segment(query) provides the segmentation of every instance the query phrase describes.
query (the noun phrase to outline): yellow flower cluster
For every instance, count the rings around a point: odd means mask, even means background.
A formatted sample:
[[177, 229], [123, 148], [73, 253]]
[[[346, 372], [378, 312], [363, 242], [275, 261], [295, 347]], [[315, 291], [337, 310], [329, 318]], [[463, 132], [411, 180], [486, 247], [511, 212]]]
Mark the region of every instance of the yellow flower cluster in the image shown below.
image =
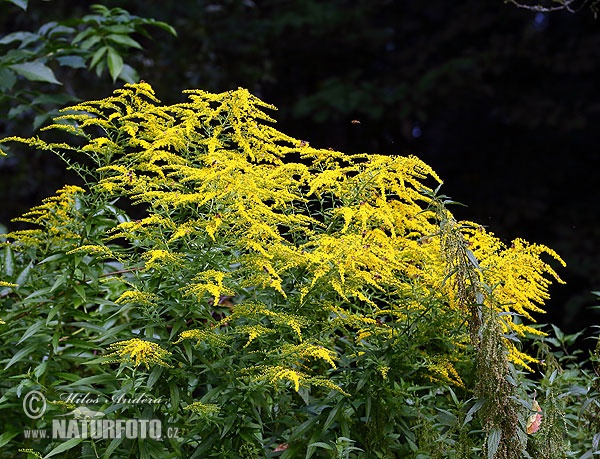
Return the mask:
[[69, 250], [76, 247], [85, 226], [83, 219], [78, 210], [81, 204], [77, 202], [86, 191], [79, 186], [67, 185], [57, 191], [57, 195], [44, 199], [43, 204], [33, 208], [21, 217], [14, 220], [33, 224], [44, 229], [19, 230], [11, 232], [5, 236], [24, 246], [39, 247], [50, 245]]
[[259, 371], [255, 378], [259, 380], [267, 381], [271, 384], [275, 385], [281, 381], [290, 382], [297, 393], [301, 387], [317, 386], [326, 388], [330, 390], [334, 390], [344, 395], [349, 396], [349, 394], [326, 378], [312, 377], [303, 372], [296, 369], [278, 365], [272, 365], [259, 367], [254, 369]]
[[145, 270], [149, 270], [155, 268], [160, 268], [165, 265], [168, 265], [172, 267], [177, 265], [181, 263], [184, 254], [179, 254], [168, 250], [160, 249], [152, 249], [145, 252], [141, 257], [146, 260], [145, 263]]
[[180, 333], [179, 338], [172, 344], [178, 344], [186, 340], [196, 340], [196, 345], [204, 342], [212, 346], [218, 347], [222, 347], [226, 345], [228, 337], [227, 335], [216, 333], [216, 327], [212, 327], [214, 328], [200, 330], [198, 329], [194, 329], [186, 330]]
[[4, 287], [13, 288], [18, 287], [18, 284], [8, 282], [4, 281], [0, 281], [0, 287]]
[[201, 415], [205, 417], [211, 416], [219, 413], [220, 409], [217, 405], [213, 404], [207, 404], [197, 401], [184, 407], [184, 410], [189, 410]]
[[[551, 266], [542, 260], [541, 255], [546, 254], [564, 266], [564, 262], [555, 251], [542, 245], [536, 244], [529, 244], [521, 239], [515, 239], [508, 248], [490, 233], [482, 229], [475, 229], [467, 227], [465, 231], [472, 250], [480, 265], [486, 284], [494, 287], [494, 296], [497, 302], [502, 305], [505, 311], [513, 311], [528, 319], [533, 320], [530, 312], [545, 312], [540, 307], [548, 297], [548, 288], [552, 278], [561, 284], [563, 282]], [[525, 332], [536, 333], [533, 329], [513, 324], [513, 329], [521, 335]]]
[[293, 344], [286, 344], [269, 354], [278, 354], [282, 360], [291, 362], [297, 365], [303, 365], [303, 360], [313, 359], [322, 360], [328, 363], [333, 369], [337, 368], [333, 359], [336, 357], [336, 353], [322, 346], [309, 343], [302, 343], [297, 345]]
[[129, 340], [116, 342], [109, 346], [109, 350], [114, 351], [104, 356], [108, 358], [115, 357], [117, 358], [107, 360], [106, 363], [117, 362], [132, 362], [135, 366], [144, 365], [147, 369], [152, 365], [158, 365], [166, 367], [171, 367], [164, 359], [172, 354], [156, 343], [135, 338]]
[[267, 372], [263, 376], [267, 378], [272, 383], [276, 383], [280, 380], [287, 380], [293, 383], [294, 391], [299, 391], [301, 381], [304, 381], [304, 375], [294, 369], [286, 368], [279, 366], [274, 367], [269, 367]]
[[115, 301], [115, 303], [120, 304], [136, 303], [137, 304], [150, 306], [152, 305], [156, 305], [159, 299], [159, 297], [153, 293], [136, 290], [129, 290], [122, 293]]
[[67, 254], [80, 253], [88, 254], [92, 254], [99, 258], [113, 258], [114, 256], [113, 252], [109, 248], [105, 246], [97, 245], [83, 245], [78, 247], [67, 252]]
[[228, 277], [228, 273], [214, 270], [208, 270], [200, 273], [192, 280], [195, 282], [182, 288], [182, 290], [186, 295], [195, 296], [198, 300], [202, 299], [205, 293], [209, 293], [214, 298], [219, 298], [225, 295], [235, 295], [234, 291], [223, 284], [224, 279]]
[[427, 376], [433, 381], [437, 381], [446, 384], [451, 384], [463, 388], [465, 388], [464, 382], [451, 362], [445, 359], [438, 358], [427, 366], [429, 373]]

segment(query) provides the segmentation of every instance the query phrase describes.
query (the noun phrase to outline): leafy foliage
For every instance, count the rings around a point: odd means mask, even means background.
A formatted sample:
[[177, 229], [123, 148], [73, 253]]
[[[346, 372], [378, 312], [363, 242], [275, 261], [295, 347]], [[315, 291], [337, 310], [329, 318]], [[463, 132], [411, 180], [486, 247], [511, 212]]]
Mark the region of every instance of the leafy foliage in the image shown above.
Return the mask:
[[[148, 35], [147, 26], [157, 26], [175, 35], [175, 30], [166, 23], [133, 15], [121, 8], [109, 8], [98, 4], [90, 6], [91, 14], [59, 22], [54, 21], [43, 24], [37, 31], [18, 31], [7, 34], [0, 38], [0, 107], [8, 112], [8, 119], [17, 119], [35, 112], [34, 130], [57, 113], [51, 109], [79, 100], [70, 90], [57, 92], [52, 89], [63, 84], [61, 77], [66, 71], [86, 69], [95, 72], [99, 78], [107, 70], [114, 83], [118, 79], [131, 83], [140, 79], [134, 68], [124, 62], [124, 57], [132, 50], [142, 50], [142, 45], [131, 36], [138, 34]], [[27, 2], [15, 2], [20, 7], [27, 9]]]
[[[538, 361], [520, 348], [523, 338], [544, 334], [524, 322], [540, 311], [551, 278], [560, 280], [542, 255], [562, 261], [551, 249], [517, 239], [508, 248], [480, 225], [456, 221], [447, 208], [448, 199], [438, 194], [440, 178], [419, 158], [352, 155], [313, 147], [276, 130], [266, 109], [275, 109], [243, 89], [217, 94], [191, 89], [188, 102], [163, 106], [148, 83], [128, 84], [110, 97], [69, 107], [45, 130], [62, 131], [78, 137], [71, 144], [11, 136], [0, 143], [17, 141], [58, 155], [85, 180], [85, 187], [66, 186], [22, 218], [34, 228], [7, 233], [1, 267], [3, 271], [1, 361], [4, 365], [0, 410], [17, 410], [26, 391], [39, 390], [50, 400], [48, 415], [36, 420], [20, 415], [18, 427], [47, 428], [49, 419], [74, 410], [61, 394], [76, 392], [98, 395], [95, 409], [113, 418], [161, 419], [181, 434], [177, 438], [102, 441], [76, 438], [65, 442], [9, 440], [13, 446], [72, 457], [265, 457], [281, 453], [280, 457], [477, 457], [482, 450], [491, 458], [519, 457], [528, 448], [525, 427], [531, 411], [523, 370]], [[141, 396], [165, 401], [155, 405], [121, 402]]]

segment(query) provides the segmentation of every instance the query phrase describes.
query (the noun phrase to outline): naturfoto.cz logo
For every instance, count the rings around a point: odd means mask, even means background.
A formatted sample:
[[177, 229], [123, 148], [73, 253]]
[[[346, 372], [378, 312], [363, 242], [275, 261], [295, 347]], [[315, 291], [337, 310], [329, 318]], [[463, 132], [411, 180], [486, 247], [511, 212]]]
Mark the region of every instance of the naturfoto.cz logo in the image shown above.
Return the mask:
[[[49, 436], [47, 430], [29, 430], [24, 433], [27, 438], [36, 438], [69, 439], [74, 438], [107, 439], [123, 438], [132, 439], [143, 439], [148, 438], [160, 441], [165, 433], [167, 438], [174, 438], [178, 436], [178, 428], [168, 427], [164, 433], [162, 423], [159, 419], [104, 419], [105, 413], [93, 410], [82, 404], [70, 412], [52, 420], [51, 435]], [[40, 391], [30, 391], [23, 397], [23, 410], [30, 419], [38, 419], [43, 416], [47, 408], [47, 402], [45, 396]], [[67, 403], [79, 402], [88, 403], [100, 403], [99, 399], [93, 399], [87, 394], [69, 394], [66, 398]], [[130, 403], [134, 404], [147, 403], [159, 403], [154, 399], [143, 396], [132, 398], [126, 398], [121, 396], [116, 403]]]

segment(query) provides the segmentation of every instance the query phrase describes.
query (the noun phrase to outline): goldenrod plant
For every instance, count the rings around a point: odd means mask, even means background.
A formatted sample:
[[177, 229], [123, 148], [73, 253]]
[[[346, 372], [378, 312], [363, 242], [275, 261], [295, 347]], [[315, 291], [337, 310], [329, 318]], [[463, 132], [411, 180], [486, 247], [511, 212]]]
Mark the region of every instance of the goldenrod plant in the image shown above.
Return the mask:
[[[313, 146], [276, 130], [268, 111], [275, 108], [242, 89], [216, 94], [191, 89], [185, 102], [163, 106], [148, 83], [140, 82], [115, 91], [113, 96], [68, 107], [39, 137], [2, 139], [58, 154], [82, 179], [81, 185], [67, 185], [19, 219], [32, 227], [6, 233], [1, 260], [2, 375], [0, 409], [12, 422], [3, 426], [1, 457], [24, 455], [48, 457], [261, 458], [527, 457], [535, 432], [526, 423], [535, 412], [530, 374], [542, 364], [522, 344], [545, 336], [534, 323], [547, 298], [550, 281], [561, 281], [553, 267], [563, 262], [550, 248], [516, 239], [507, 245], [477, 223], [457, 221], [447, 207], [450, 201], [438, 192], [442, 181], [429, 166], [414, 156], [350, 155]], [[53, 420], [70, 413], [79, 402], [110, 419], [158, 419], [164, 427], [161, 438], [34, 438], [23, 436], [23, 429], [49, 429]], [[33, 420], [22, 413], [23, 396], [36, 389], [49, 401], [45, 415]], [[566, 434], [553, 436], [555, 443], [566, 441]], [[87, 401], [68, 394], [91, 394]], [[546, 396], [537, 397], [543, 413]], [[541, 430], [555, 427], [542, 420]]]

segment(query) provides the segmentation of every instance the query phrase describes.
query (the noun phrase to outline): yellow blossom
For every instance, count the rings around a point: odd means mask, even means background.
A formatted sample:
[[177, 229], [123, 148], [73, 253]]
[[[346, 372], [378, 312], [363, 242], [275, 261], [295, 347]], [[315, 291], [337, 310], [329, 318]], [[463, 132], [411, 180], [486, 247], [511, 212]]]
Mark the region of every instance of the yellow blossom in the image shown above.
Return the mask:
[[18, 284], [8, 282], [4, 281], [0, 281], [0, 287], [2, 287], [15, 288], [19, 286]]
[[176, 265], [180, 263], [183, 256], [182, 254], [177, 254], [173, 252], [167, 250], [161, 249], [152, 249], [143, 254], [142, 257], [146, 260], [145, 265], [145, 269], [148, 270], [154, 268], [160, 268], [166, 265]]
[[136, 366], [143, 364], [148, 369], [150, 366], [155, 364], [166, 367], [171, 366], [163, 360], [172, 354], [155, 343], [135, 338], [129, 340], [116, 342], [108, 346], [113, 352], [105, 356], [107, 357], [117, 357], [106, 362], [132, 362]]
[[220, 409], [217, 405], [213, 404], [206, 404], [199, 401], [188, 404], [183, 410], [189, 410], [194, 412], [203, 416], [210, 416], [219, 413]]
[[144, 292], [136, 290], [130, 290], [123, 292], [119, 298], [114, 301], [118, 304], [122, 304], [135, 303], [145, 305], [155, 305], [159, 299], [157, 295], [148, 292]]

